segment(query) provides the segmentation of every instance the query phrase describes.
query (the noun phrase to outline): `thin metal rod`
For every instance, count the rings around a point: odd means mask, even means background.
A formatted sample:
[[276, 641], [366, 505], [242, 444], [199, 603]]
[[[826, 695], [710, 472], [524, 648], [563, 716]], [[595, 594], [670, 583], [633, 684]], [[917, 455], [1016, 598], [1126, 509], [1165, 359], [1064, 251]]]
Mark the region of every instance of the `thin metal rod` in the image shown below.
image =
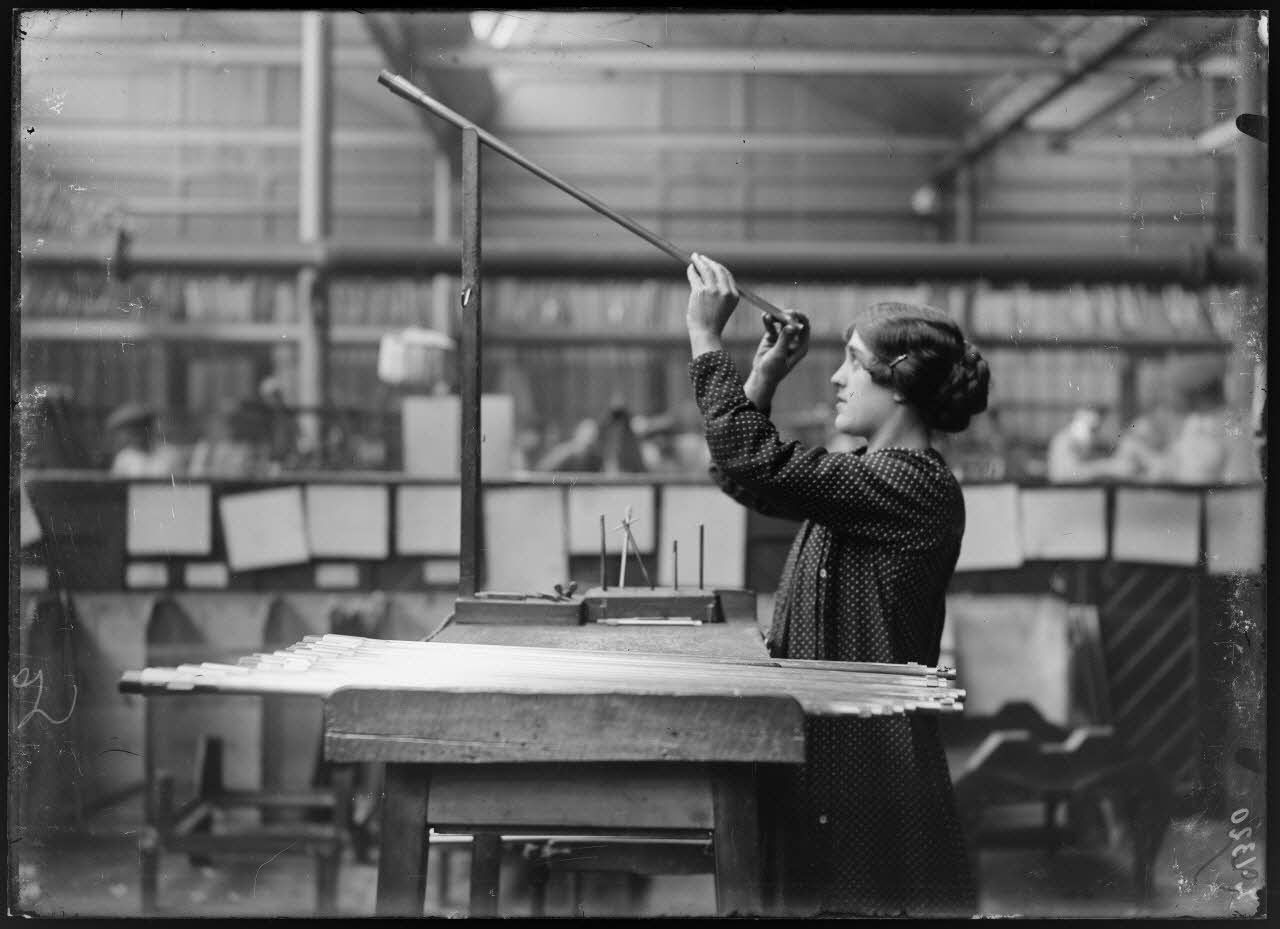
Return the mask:
[[479, 171], [480, 149], [475, 131], [464, 130], [462, 136], [462, 246], [459, 342], [461, 412], [460, 421], [460, 557], [459, 596], [472, 597], [480, 586], [481, 452], [480, 392], [481, 388], [481, 227]]
[[704, 589], [704, 554], [705, 532], [704, 524], [699, 524], [699, 541], [698, 564], [698, 590]]
[[[295, 653], [327, 653], [338, 657], [365, 656], [384, 664], [390, 655], [447, 655], [446, 664], [452, 664], [459, 660], [480, 660], [483, 665], [491, 664], [496, 656], [504, 661], [540, 658], [552, 658], [562, 661], [579, 661], [594, 665], [602, 663], [651, 666], [721, 665], [778, 668], [797, 668], [846, 674], [865, 672], [887, 674], [892, 677], [956, 677], [953, 669], [935, 668], [913, 663], [901, 664], [846, 661], [829, 661], [796, 659], [725, 657], [664, 652], [657, 653], [640, 651], [604, 652], [593, 650], [433, 641], [376, 639], [332, 633], [306, 635], [297, 643], [271, 653], [279, 661], [293, 660]], [[245, 662], [253, 663], [263, 658], [264, 653], [256, 653], [252, 659], [241, 658], [238, 665], [204, 662], [198, 667], [233, 672], [243, 671]]]
[[619, 574], [619, 582], [618, 586], [621, 588], [626, 588], [626, 572], [628, 548], [625, 532], [632, 513], [629, 506], [625, 512], [623, 524], [621, 528], [624, 530], [620, 555]]
[[501, 646], [465, 649], [445, 645], [425, 651], [363, 649], [343, 651], [297, 645], [271, 653], [258, 653], [240, 658], [235, 666], [214, 663], [186, 664], [171, 668], [149, 668], [132, 676], [139, 687], [181, 679], [211, 683], [250, 680], [263, 674], [314, 675], [321, 679], [334, 675], [352, 679], [415, 680], [425, 687], [450, 687], [470, 680], [479, 688], [513, 678], [531, 686], [548, 688], [552, 680], [586, 684], [596, 680], [615, 681], [619, 684], [678, 679], [738, 683], [750, 678], [763, 686], [785, 683], [834, 688], [841, 693], [923, 694], [945, 698], [957, 689], [933, 675], [892, 672], [905, 666], [885, 664], [862, 670], [798, 667], [789, 662], [729, 662], [692, 656], [684, 662], [655, 661], [633, 652], [616, 657], [596, 650], [523, 649], [516, 654]]
[[638, 546], [628, 526], [626, 529], [626, 536], [628, 544], [630, 545], [640, 569], [645, 582], [650, 589], [654, 589], [654, 584], [647, 572]]
[[[500, 140], [433, 98], [402, 77], [383, 70], [378, 77], [378, 81], [399, 96], [426, 109], [462, 129], [475, 131], [478, 138], [495, 151], [625, 228], [685, 265], [691, 263], [691, 254], [531, 161]], [[791, 318], [782, 310], [744, 287], [738, 286], [740, 296], [781, 322]]]
[[632, 654], [612, 656], [604, 652], [555, 649], [464, 648], [434, 645], [430, 651], [369, 649], [365, 654], [343, 654], [340, 650], [291, 647], [283, 651], [242, 657], [236, 666], [205, 664], [127, 672], [120, 683], [121, 692], [330, 693], [340, 687], [370, 685], [408, 688], [480, 691], [494, 689], [516, 693], [597, 693], [603, 687], [615, 693], [651, 693], [671, 686], [689, 694], [752, 691], [789, 693], [811, 712], [882, 715], [914, 711], [937, 712], [961, 710], [966, 691], [927, 675], [887, 673], [905, 666], [868, 666], [874, 673], [809, 668], [814, 663], [746, 662], [689, 658], [683, 661], [655, 661]]

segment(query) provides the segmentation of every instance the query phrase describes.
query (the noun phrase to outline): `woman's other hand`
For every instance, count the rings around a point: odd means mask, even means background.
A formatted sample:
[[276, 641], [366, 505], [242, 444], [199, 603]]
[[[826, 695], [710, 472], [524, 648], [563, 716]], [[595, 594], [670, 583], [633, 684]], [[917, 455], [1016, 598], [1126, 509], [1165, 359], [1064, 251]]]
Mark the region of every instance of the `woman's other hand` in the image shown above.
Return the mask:
[[753, 372], [775, 383], [785, 377], [806, 356], [810, 342], [810, 326], [807, 317], [794, 311], [787, 311], [788, 320], [782, 325], [767, 313], [761, 314], [766, 331], [757, 348], [753, 361]]
[[744, 394], [764, 415], [769, 415], [775, 390], [783, 378], [795, 367], [808, 351], [810, 338], [810, 327], [808, 319], [802, 314], [788, 311], [786, 324], [780, 324], [768, 314], [763, 315], [766, 332], [758, 346], [750, 372], [744, 384]]

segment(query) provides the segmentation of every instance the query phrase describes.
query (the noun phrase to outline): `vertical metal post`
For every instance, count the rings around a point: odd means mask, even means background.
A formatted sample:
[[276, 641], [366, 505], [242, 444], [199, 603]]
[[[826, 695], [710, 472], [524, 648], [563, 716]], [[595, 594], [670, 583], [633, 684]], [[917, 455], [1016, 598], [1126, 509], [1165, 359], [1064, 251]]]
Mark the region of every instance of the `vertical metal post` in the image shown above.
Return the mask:
[[[1261, 247], [1265, 239], [1265, 217], [1266, 199], [1264, 185], [1266, 166], [1266, 148], [1264, 143], [1240, 133], [1236, 146], [1235, 208], [1237, 249], [1247, 250]], [[1236, 86], [1236, 113], [1262, 114], [1262, 88], [1260, 74], [1260, 43], [1257, 20], [1252, 15], [1240, 18], [1236, 44], [1240, 78]]]
[[[436, 154], [432, 164], [433, 176], [433, 226], [432, 235], [434, 243], [441, 244], [451, 242], [453, 235], [452, 169], [448, 156], [441, 151]], [[432, 277], [432, 328], [455, 337], [453, 298], [449, 285], [449, 275], [441, 273]]]
[[459, 595], [464, 597], [474, 596], [480, 583], [481, 458], [481, 229], [479, 172], [480, 152], [478, 135], [472, 127], [462, 132], [461, 180], [462, 184], [462, 244], [459, 340], [460, 416], [460, 463], [461, 521]]
[[[331, 16], [324, 12], [309, 11], [302, 14], [299, 210], [299, 240], [304, 243], [324, 240], [330, 233], [332, 94], [331, 90], [332, 58]], [[319, 415], [310, 412], [301, 418], [299, 426], [304, 443], [321, 451], [324, 414], [327, 404], [329, 316], [327, 283], [314, 268], [304, 268], [298, 272], [296, 296], [301, 327], [298, 356], [298, 400], [303, 409], [319, 411]]]

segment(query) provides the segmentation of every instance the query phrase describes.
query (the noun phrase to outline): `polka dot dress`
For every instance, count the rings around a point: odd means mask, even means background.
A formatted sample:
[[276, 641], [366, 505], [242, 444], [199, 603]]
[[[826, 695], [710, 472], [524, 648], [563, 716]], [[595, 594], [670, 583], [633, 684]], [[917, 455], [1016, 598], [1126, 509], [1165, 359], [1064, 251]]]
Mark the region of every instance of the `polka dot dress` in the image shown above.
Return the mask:
[[[730, 355], [718, 350], [695, 357], [689, 366], [718, 483], [736, 500], [767, 515], [802, 521], [781, 578], [768, 645], [772, 655], [789, 658], [935, 664], [939, 657], [946, 588], [955, 567], [965, 522], [961, 488], [937, 451], [889, 448], [870, 453], [835, 453], [780, 440], [774, 425], [748, 401]], [[872, 719], [811, 718], [806, 725], [806, 764], [784, 767], [763, 803], [770, 855], [781, 878], [780, 905], [791, 914], [966, 916], [976, 912], [976, 894], [936, 717], [913, 715]]]

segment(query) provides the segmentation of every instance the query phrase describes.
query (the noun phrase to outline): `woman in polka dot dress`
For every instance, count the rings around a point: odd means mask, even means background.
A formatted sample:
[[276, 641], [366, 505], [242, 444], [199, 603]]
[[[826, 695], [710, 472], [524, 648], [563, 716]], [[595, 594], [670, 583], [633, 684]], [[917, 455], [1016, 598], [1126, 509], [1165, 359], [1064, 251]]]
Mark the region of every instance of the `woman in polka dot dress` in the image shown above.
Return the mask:
[[[807, 352], [809, 330], [799, 313], [763, 338], [745, 383], [722, 346], [721, 334], [739, 299], [729, 270], [702, 255], [694, 255], [687, 272], [691, 286], [687, 320], [693, 358], [689, 367], [717, 480], [731, 496], [761, 513], [801, 521], [780, 582], [767, 647], [777, 657], [937, 665], [947, 589], [957, 560], [966, 517], [960, 487], [930, 438], [934, 431], [957, 432], [986, 407], [989, 376], [986, 364], [945, 312], [895, 302], [872, 305], [849, 327], [844, 361], [834, 375], [836, 431], [867, 440], [866, 447], [847, 454], [782, 441], [768, 417], [775, 388]], [[765, 797], [767, 851], [780, 884], [775, 906], [791, 915], [973, 915], [977, 897], [936, 717], [914, 714], [894, 718], [812, 718], [806, 725], [806, 763], [788, 767]]]

